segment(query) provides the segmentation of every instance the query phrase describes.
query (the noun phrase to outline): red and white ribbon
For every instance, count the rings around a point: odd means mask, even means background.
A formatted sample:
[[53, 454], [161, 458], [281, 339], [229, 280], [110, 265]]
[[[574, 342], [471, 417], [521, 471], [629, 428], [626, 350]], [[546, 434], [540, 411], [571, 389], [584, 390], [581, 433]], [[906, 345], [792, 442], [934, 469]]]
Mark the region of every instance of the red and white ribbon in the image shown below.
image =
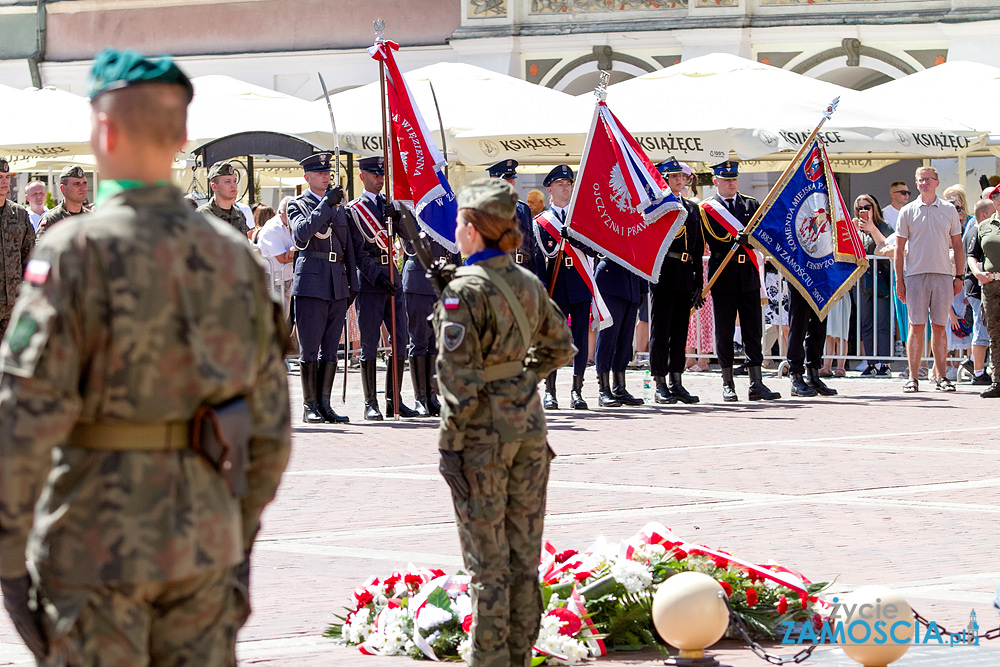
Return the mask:
[[[744, 225], [720, 202], [713, 197], [704, 201], [700, 205], [705, 212], [728, 231], [734, 238], [744, 230]], [[760, 287], [760, 295], [762, 299], [767, 299], [764, 281], [764, 255], [759, 251], [744, 244], [744, 248], [758, 272]]]

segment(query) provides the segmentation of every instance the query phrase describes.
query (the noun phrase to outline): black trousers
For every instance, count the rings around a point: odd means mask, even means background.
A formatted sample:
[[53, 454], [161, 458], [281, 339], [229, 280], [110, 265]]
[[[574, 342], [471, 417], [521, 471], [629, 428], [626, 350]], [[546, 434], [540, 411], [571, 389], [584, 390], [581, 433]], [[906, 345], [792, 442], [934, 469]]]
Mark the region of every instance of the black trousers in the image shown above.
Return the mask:
[[429, 317], [432, 315], [437, 296], [412, 293], [405, 293], [405, 304], [409, 337], [409, 345], [408, 352], [409, 356], [422, 356], [436, 353], [434, 333]]
[[574, 375], [584, 375], [587, 366], [589, 337], [589, 324], [591, 303], [590, 301], [570, 304], [556, 303], [560, 308], [570, 319], [570, 325], [573, 341], [578, 351], [574, 358]]
[[679, 373], [685, 370], [685, 351], [690, 319], [690, 311], [692, 304], [692, 294], [687, 291], [679, 291], [663, 288], [652, 286], [649, 340], [650, 371], [653, 376], [661, 377], [671, 373]]
[[336, 361], [348, 304], [347, 298], [333, 301], [314, 297], [295, 296], [295, 323], [300, 346], [300, 361], [306, 363], [315, 362], [320, 359], [327, 361]]
[[[361, 292], [355, 302], [358, 316], [361, 344], [361, 361], [375, 360], [381, 338], [381, 327], [384, 323], [392, 339], [391, 298], [384, 293]], [[396, 340], [390, 340], [392, 353], [401, 359], [405, 356], [408, 337], [406, 321], [406, 307], [404, 295], [400, 290], [396, 293], [395, 306]]]
[[624, 372], [632, 358], [634, 334], [639, 307], [639, 302], [633, 302], [616, 296], [605, 295], [604, 300], [611, 314], [613, 325], [598, 332], [595, 353], [596, 369], [598, 373], [619, 372]]
[[787, 354], [791, 373], [805, 373], [805, 367], [819, 369], [822, 363], [826, 339], [827, 323], [825, 319], [821, 320], [797, 290], [791, 289], [789, 308], [789, 330]]
[[737, 314], [740, 320], [743, 344], [749, 366], [761, 366], [763, 360], [762, 349], [762, 314], [759, 289], [735, 292], [729, 291], [720, 291], [713, 289], [712, 292], [715, 327], [715, 344], [716, 354], [721, 368], [729, 368], [733, 367], [734, 349], [733, 339]]

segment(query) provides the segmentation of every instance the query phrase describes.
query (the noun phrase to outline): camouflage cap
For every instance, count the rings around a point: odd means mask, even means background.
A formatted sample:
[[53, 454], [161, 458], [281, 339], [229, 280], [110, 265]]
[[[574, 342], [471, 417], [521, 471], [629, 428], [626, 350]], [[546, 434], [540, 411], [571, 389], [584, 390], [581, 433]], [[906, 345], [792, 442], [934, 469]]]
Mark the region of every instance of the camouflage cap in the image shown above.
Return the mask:
[[226, 161], [220, 161], [212, 165], [208, 173], [208, 178], [210, 181], [220, 176], [229, 176], [236, 175], [236, 170], [230, 162]]
[[80, 165], [67, 165], [61, 171], [59, 177], [60, 179], [71, 178], [85, 178], [85, 173], [83, 169]]
[[188, 103], [193, 99], [193, 86], [190, 80], [177, 66], [170, 56], [146, 57], [136, 51], [127, 49], [121, 50], [108, 48], [97, 54], [89, 76], [89, 96], [92, 101], [103, 93], [145, 83], [164, 83], [180, 85], [186, 90]]
[[0, 173], [9, 173], [10, 169], [8, 161], [4, 158], [0, 158]]
[[507, 181], [497, 178], [487, 178], [474, 181], [462, 188], [457, 194], [458, 209], [468, 208], [475, 209], [498, 218], [508, 219], [515, 217], [518, 198], [517, 192]]

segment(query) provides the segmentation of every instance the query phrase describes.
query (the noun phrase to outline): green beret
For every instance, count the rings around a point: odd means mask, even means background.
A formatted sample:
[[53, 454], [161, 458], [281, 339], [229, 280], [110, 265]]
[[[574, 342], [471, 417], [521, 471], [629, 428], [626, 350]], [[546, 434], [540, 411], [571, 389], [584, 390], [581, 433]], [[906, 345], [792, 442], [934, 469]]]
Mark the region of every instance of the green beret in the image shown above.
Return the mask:
[[193, 97], [193, 87], [187, 76], [179, 69], [170, 56], [147, 57], [133, 50], [118, 50], [108, 48], [96, 55], [89, 77], [89, 96], [91, 100], [106, 92], [144, 83], [162, 83], [181, 85], [187, 93], [188, 103]]
[[210, 181], [219, 176], [229, 176], [236, 175], [236, 170], [230, 162], [226, 161], [220, 161], [211, 166], [208, 173], [208, 179]]
[[85, 178], [85, 174], [83, 168], [78, 165], [68, 165], [63, 168], [60, 173], [59, 178], [63, 179], [72, 177], [77, 178]]
[[468, 208], [478, 210], [498, 218], [509, 219], [515, 217], [518, 198], [516, 190], [507, 182], [498, 178], [487, 178], [474, 181], [468, 184], [457, 193], [458, 209]]

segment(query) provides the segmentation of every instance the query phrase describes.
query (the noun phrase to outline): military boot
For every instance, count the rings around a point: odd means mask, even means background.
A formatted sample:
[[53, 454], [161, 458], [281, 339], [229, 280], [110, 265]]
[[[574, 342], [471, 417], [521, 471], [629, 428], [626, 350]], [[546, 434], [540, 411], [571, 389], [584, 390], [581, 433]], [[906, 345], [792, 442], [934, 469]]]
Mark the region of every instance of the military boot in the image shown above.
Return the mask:
[[825, 384], [820, 378], [818, 369], [814, 368], [807, 368], [807, 383], [817, 394], [824, 396], [834, 396], [838, 394], [837, 390], [834, 389]]
[[361, 360], [361, 374], [365, 405], [365, 412], [364, 419], [368, 421], [382, 421], [383, 417], [379, 409], [377, 400], [376, 379], [376, 360]]
[[437, 386], [435, 362], [435, 355], [430, 354], [423, 357], [426, 367], [426, 372], [425, 377], [427, 382], [426, 393], [428, 401], [427, 405], [430, 415], [435, 417], [440, 415], [441, 405], [437, 397]]
[[414, 356], [409, 358], [409, 367], [412, 385], [414, 392], [415, 411], [419, 417], [430, 417], [430, 412], [428, 407], [426, 374], [427, 368], [423, 356]]
[[[396, 412], [395, 407], [393, 377], [393, 357], [387, 357], [387, 367], [385, 383], [385, 400], [386, 406], [385, 415], [388, 419], [394, 417]], [[400, 390], [399, 405], [399, 416], [403, 418], [411, 418], [420, 416], [417, 411], [411, 409], [402, 403]], [[403, 369], [401, 361], [396, 372], [397, 384], [401, 387]]]
[[576, 410], [585, 410], [590, 409], [582, 397], [583, 377], [582, 375], [574, 375], [571, 391], [571, 407]]
[[543, 407], [546, 409], [557, 410], [559, 407], [556, 396], [556, 377], [557, 371], [553, 371], [545, 378], [545, 385], [543, 403]]
[[816, 391], [805, 381], [802, 374], [797, 372], [790, 372], [791, 394], [792, 397], [814, 397], [818, 395]]
[[613, 372], [613, 378], [612, 393], [623, 405], [632, 406], [636, 406], [645, 404], [643, 400], [632, 395], [627, 391], [626, 384], [626, 372]]
[[994, 381], [991, 386], [986, 389], [980, 393], [980, 396], [984, 398], [1000, 398], [1000, 382]]
[[733, 369], [731, 368], [722, 368], [721, 371], [723, 383], [723, 400], [726, 402], [734, 402], [738, 401], [738, 396], [735, 390], [733, 375]]
[[750, 386], [748, 394], [749, 401], [766, 400], [774, 400], [782, 398], [780, 393], [769, 390], [762, 382], [762, 370], [760, 366], [748, 366], [748, 372], [750, 380]]
[[673, 404], [677, 402], [675, 397], [671, 393], [667, 386], [665, 376], [654, 376], [655, 387], [654, 398], [654, 402], [658, 404]]
[[671, 395], [684, 404], [695, 404], [699, 402], [699, 397], [691, 394], [682, 385], [682, 372], [671, 372], [669, 375], [669, 383], [668, 388]]
[[326, 423], [331, 423], [342, 424], [349, 423], [349, 417], [338, 415], [332, 407], [330, 398], [337, 370], [337, 361], [321, 361], [318, 362], [318, 377], [317, 381], [318, 401], [320, 412]]
[[611, 393], [610, 382], [609, 373], [597, 373], [599, 388], [599, 405], [602, 407], [619, 407], [623, 404]]
[[317, 400], [317, 386], [318, 362], [300, 362], [300, 376], [303, 398], [303, 422], [314, 424], [324, 422], [324, 418]]

